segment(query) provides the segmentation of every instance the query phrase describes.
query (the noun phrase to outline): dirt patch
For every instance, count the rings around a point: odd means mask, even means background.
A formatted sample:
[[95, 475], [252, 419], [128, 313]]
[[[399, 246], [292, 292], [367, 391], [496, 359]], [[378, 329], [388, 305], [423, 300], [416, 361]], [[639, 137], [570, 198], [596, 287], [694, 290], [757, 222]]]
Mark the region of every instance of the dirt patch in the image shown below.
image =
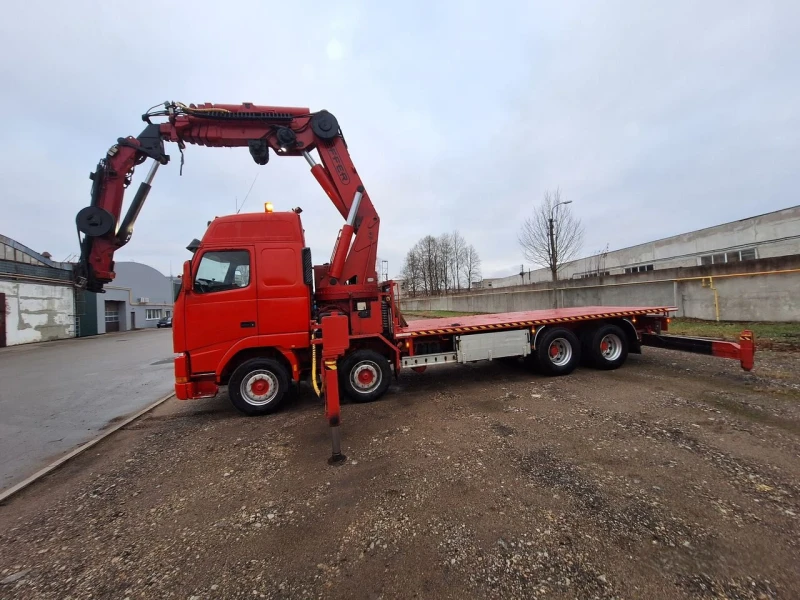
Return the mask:
[[383, 402], [343, 407], [344, 450], [350, 459], [341, 467], [328, 466], [329, 441], [318, 401], [305, 388], [280, 414], [258, 419], [241, 418], [222, 398], [186, 403], [171, 400], [0, 507], [0, 598], [13, 598], [435, 598], [800, 598], [800, 437], [800, 370], [788, 354], [759, 353], [755, 372], [743, 373], [734, 362], [649, 349], [616, 372], [581, 370], [566, 378], [546, 379], [526, 371], [524, 365], [449, 366], [401, 376]]

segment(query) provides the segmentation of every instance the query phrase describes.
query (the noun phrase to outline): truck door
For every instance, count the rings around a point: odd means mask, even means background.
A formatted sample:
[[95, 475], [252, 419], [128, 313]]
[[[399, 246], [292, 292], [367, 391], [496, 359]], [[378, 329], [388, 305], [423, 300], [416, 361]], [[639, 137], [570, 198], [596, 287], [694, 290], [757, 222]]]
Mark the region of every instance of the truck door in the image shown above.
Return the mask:
[[251, 245], [232, 249], [206, 250], [192, 261], [197, 264], [192, 281], [192, 292], [185, 297], [185, 326], [186, 350], [189, 354], [192, 373], [215, 372], [220, 361], [231, 346], [243, 338], [258, 335], [254, 249]]

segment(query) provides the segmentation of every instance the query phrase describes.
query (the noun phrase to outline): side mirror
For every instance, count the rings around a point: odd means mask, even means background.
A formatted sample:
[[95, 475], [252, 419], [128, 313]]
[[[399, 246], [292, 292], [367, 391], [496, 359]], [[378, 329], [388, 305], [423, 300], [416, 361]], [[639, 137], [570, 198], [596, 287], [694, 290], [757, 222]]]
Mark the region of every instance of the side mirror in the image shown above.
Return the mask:
[[192, 288], [191, 261], [188, 260], [183, 263], [182, 280], [181, 286], [184, 293], [189, 293]]

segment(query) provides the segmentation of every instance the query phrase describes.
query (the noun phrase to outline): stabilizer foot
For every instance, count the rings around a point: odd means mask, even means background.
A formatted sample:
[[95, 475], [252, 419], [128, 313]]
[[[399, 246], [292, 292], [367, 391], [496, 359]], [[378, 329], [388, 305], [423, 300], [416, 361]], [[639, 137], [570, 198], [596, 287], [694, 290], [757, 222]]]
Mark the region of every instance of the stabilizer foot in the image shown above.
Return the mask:
[[339, 466], [343, 464], [347, 461], [347, 457], [343, 454], [333, 454], [328, 460], [328, 464], [332, 466]]
[[341, 465], [346, 461], [347, 457], [341, 453], [341, 436], [338, 424], [330, 427], [332, 446], [332, 454], [328, 461], [328, 465]]

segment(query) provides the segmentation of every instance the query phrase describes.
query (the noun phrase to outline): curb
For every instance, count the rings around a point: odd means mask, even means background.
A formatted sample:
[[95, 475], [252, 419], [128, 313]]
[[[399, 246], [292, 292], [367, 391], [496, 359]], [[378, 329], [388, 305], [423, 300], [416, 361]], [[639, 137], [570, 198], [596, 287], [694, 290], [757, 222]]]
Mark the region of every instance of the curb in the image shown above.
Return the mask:
[[98, 436], [76, 448], [12, 487], [0, 493], [0, 504], [46, 475], [50, 473], [122, 428], [146, 414], [174, 396], [174, 392], [172, 392], [129, 417], [118, 423]]

